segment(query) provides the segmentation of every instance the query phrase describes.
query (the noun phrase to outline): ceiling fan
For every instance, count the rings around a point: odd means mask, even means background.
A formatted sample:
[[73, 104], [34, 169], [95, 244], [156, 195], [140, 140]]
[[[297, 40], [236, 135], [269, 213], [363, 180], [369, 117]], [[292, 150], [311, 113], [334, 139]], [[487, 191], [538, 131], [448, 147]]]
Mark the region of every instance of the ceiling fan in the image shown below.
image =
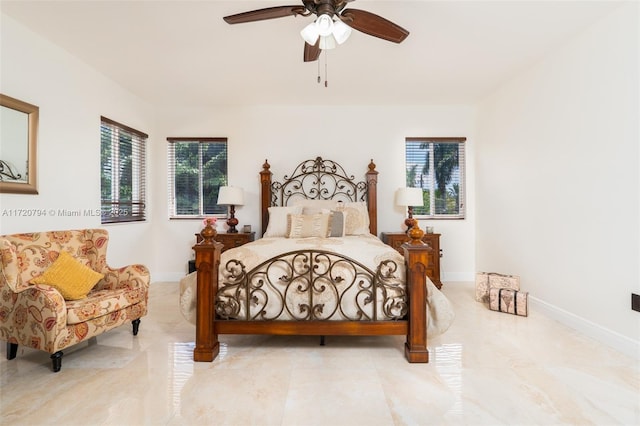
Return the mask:
[[317, 61], [322, 50], [333, 49], [337, 44], [341, 44], [349, 37], [352, 28], [369, 35], [400, 44], [409, 35], [409, 31], [382, 17], [367, 11], [356, 9], [345, 9], [346, 4], [354, 0], [302, 0], [303, 5], [279, 6], [254, 10], [227, 16], [223, 18], [229, 24], [245, 23], [291, 16], [304, 16], [317, 15], [316, 20], [301, 31], [301, 35], [305, 41], [304, 50], [304, 62]]

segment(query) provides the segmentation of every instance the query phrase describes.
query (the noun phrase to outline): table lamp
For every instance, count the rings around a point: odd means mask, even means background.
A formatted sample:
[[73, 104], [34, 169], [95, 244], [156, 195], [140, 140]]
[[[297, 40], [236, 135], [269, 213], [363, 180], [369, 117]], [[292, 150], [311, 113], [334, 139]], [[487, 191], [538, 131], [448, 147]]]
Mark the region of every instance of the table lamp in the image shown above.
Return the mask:
[[227, 231], [229, 233], [237, 233], [236, 225], [238, 225], [238, 219], [235, 218], [235, 206], [242, 205], [244, 204], [244, 193], [242, 188], [230, 186], [220, 186], [217, 203], [219, 205], [226, 205], [230, 206], [230, 216], [226, 222], [229, 227]]

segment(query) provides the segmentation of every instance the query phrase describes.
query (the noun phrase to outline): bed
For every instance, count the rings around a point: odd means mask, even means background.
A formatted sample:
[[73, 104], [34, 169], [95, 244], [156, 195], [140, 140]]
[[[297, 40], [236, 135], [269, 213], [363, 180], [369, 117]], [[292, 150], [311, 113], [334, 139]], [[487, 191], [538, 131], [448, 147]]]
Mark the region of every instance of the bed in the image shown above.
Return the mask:
[[196, 297], [186, 301], [181, 288], [181, 305], [192, 303], [195, 307], [196, 342], [194, 352], [194, 361], [213, 361], [219, 352], [218, 335], [226, 334], [314, 335], [323, 337], [334, 335], [405, 335], [404, 354], [410, 363], [426, 363], [429, 359], [427, 344], [427, 296], [439, 293], [426, 275], [430, 247], [416, 237], [403, 245], [404, 257], [377, 239], [377, 170], [372, 160], [362, 181], [348, 174], [338, 162], [317, 157], [300, 163], [280, 181], [273, 181], [269, 163], [265, 160], [260, 173], [262, 238], [242, 246], [221, 252], [222, 244], [215, 241], [216, 231], [209, 225], [201, 231], [202, 241], [194, 246], [196, 271], [191, 276], [196, 288]]

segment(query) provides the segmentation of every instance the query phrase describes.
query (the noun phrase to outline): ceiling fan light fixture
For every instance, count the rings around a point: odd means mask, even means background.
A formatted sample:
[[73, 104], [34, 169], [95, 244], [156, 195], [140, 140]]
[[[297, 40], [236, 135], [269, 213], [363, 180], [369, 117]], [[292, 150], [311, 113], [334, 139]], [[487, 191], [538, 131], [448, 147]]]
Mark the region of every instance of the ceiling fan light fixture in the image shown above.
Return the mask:
[[303, 28], [300, 33], [305, 42], [312, 46], [316, 43], [320, 35], [316, 25], [314, 21]]
[[333, 33], [334, 26], [334, 22], [332, 18], [327, 14], [322, 14], [316, 19], [315, 24], [320, 36], [327, 36]]
[[327, 50], [334, 49], [337, 45], [337, 44], [336, 40], [332, 34], [330, 34], [326, 36], [320, 36], [319, 48], [322, 50]]
[[351, 27], [350, 27], [339, 19], [336, 19], [334, 22], [332, 34], [338, 44], [342, 44], [348, 39], [351, 34]]

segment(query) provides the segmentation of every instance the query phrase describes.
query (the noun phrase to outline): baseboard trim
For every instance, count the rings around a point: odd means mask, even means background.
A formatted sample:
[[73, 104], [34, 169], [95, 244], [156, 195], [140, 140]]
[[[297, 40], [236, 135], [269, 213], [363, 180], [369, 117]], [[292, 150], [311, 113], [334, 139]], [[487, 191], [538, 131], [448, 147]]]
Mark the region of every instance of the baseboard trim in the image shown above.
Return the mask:
[[601, 342], [623, 353], [636, 359], [640, 359], [640, 341], [634, 340], [590, 321], [530, 295], [529, 296], [529, 301], [532, 308], [561, 323], [580, 332], [585, 335]]

